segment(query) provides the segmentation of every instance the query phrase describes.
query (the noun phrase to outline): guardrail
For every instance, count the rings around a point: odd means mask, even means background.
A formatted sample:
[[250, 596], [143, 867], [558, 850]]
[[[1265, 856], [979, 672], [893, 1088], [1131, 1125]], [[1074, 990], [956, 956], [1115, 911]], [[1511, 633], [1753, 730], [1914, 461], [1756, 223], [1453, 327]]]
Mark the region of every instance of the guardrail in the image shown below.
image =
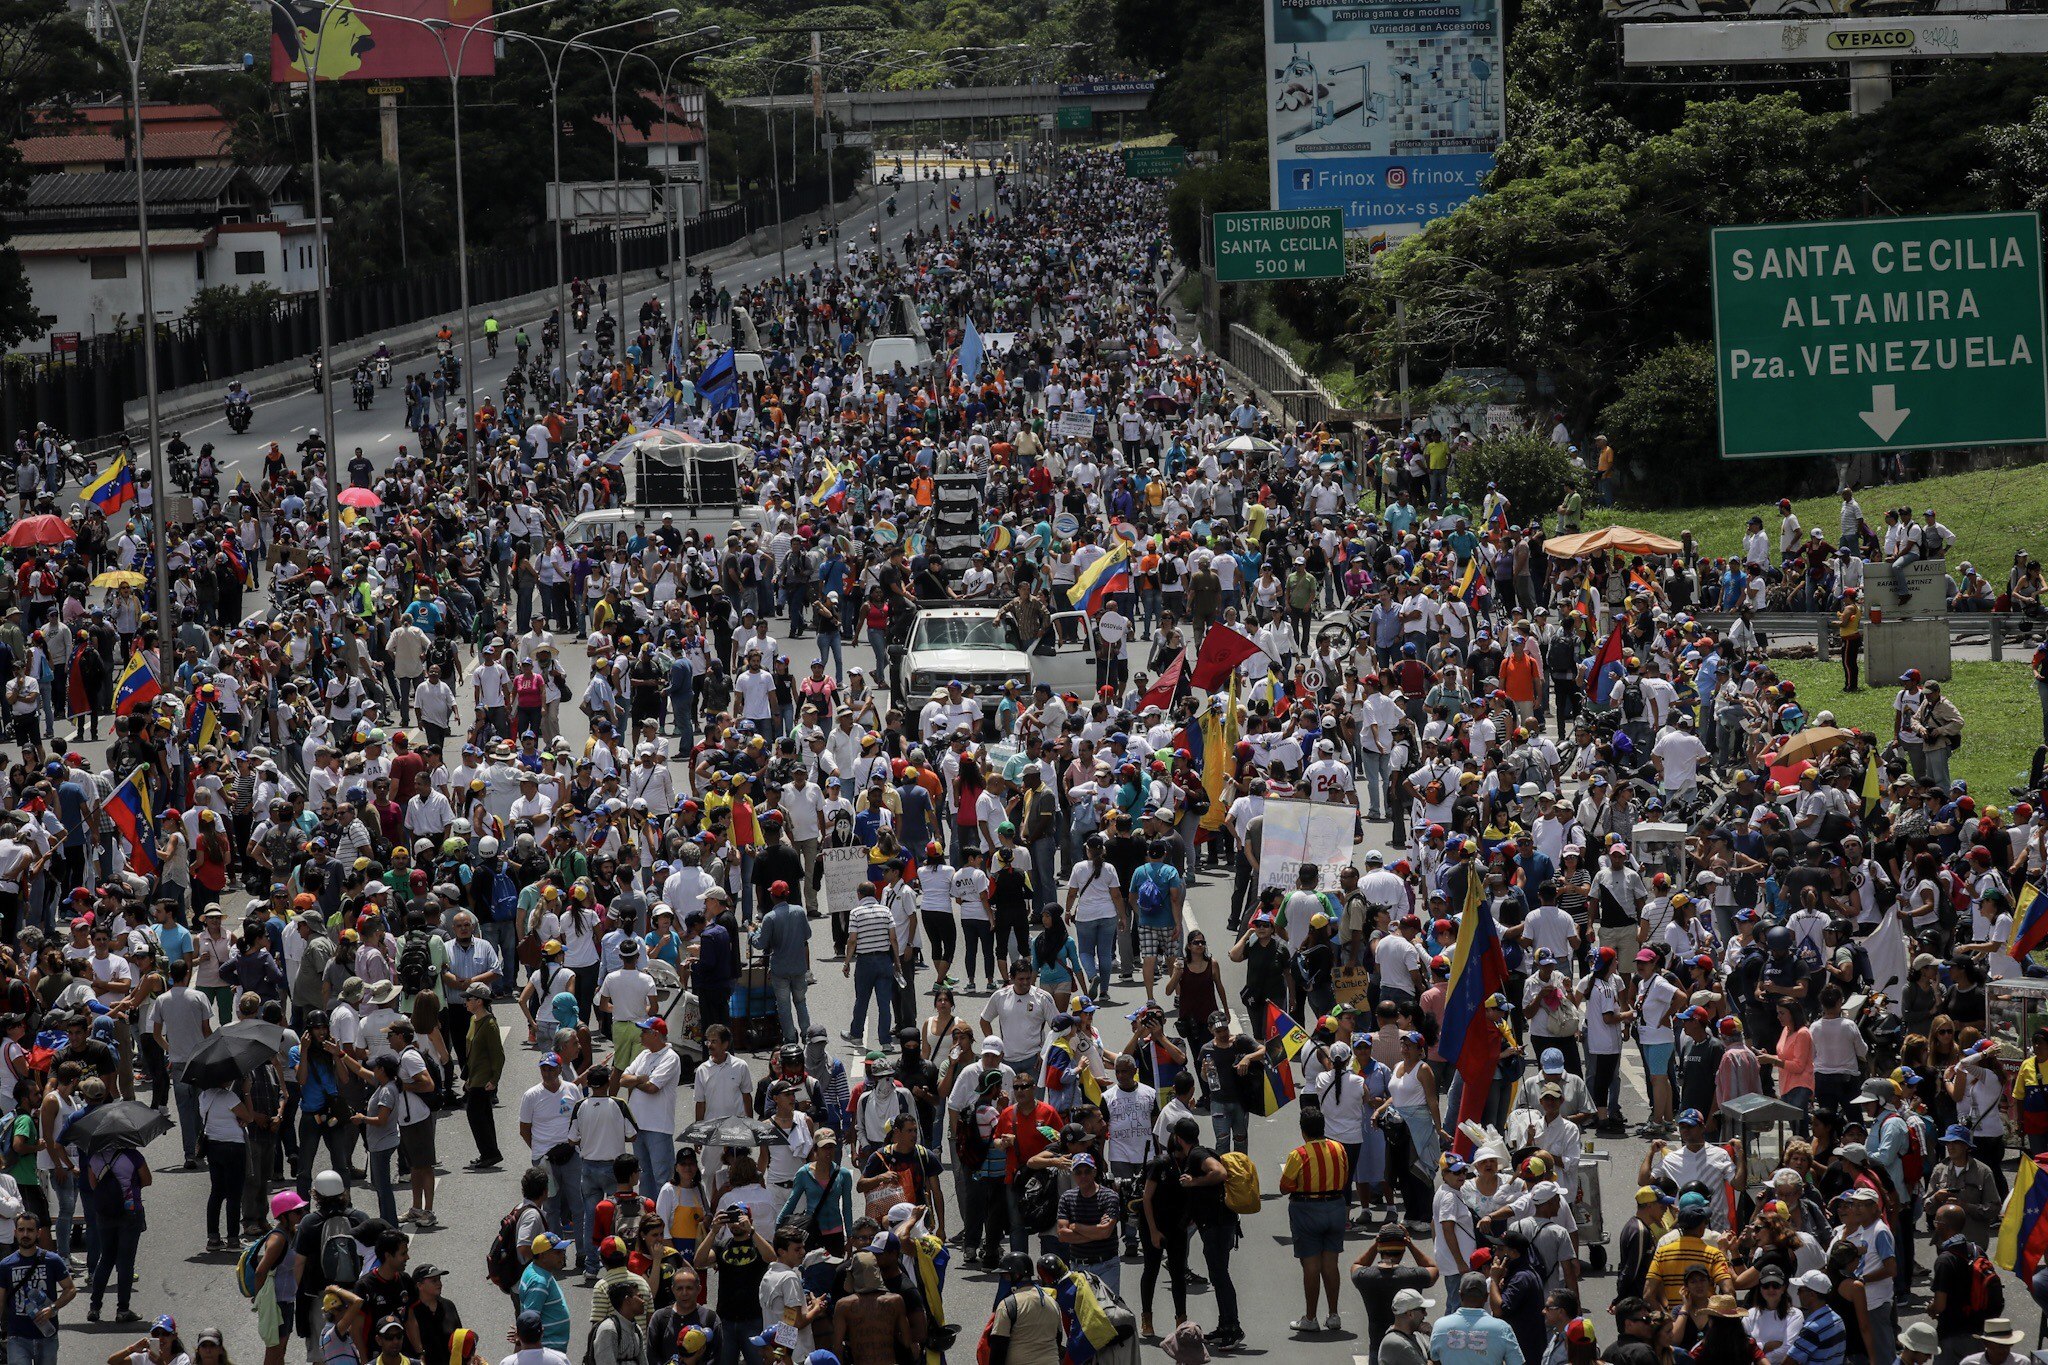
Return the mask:
[[1314, 376], [1305, 372], [1284, 349], [1241, 324], [1233, 324], [1227, 329], [1224, 359], [1258, 389], [1272, 398], [1292, 422], [1314, 426], [1327, 420], [1332, 413], [1344, 407]]
[[[2048, 622], [2009, 612], [1952, 612], [1945, 615], [1952, 644], [1987, 644], [1992, 662], [2003, 662], [2006, 645], [2017, 645], [2048, 634]], [[1769, 640], [1785, 638], [1814, 638], [1820, 659], [1831, 658], [1839, 639], [1834, 615], [1827, 613], [1768, 612], [1752, 614], [1750, 621]], [[1696, 617], [1703, 623], [1723, 631], [1737, 619], [1733, 613], [1701, 612]]]

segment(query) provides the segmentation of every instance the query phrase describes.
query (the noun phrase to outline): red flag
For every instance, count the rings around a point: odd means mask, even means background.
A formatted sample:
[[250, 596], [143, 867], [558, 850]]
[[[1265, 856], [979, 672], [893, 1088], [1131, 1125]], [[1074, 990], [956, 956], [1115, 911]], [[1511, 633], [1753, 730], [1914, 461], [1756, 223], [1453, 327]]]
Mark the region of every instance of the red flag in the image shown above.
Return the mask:
[[1218, 690], [1228, 678], [1232, 669], [1259, 652], [1259, 646], [1251, 639], [1231, 628], [1219, 625], [1211, 628], [1202, 639], [1189, 681], [1193, 687], [1209, 693]]
[[1166, 711], [1171, 711], [1183, 687], [1183, 677], [1186, 667], [1186, 649], [1177, 652], [1174, 659], [1162, 673], [1157, 681], [1138, 701], [1137, 709], [1141, 712], [1148, 706], [1157, 706]]

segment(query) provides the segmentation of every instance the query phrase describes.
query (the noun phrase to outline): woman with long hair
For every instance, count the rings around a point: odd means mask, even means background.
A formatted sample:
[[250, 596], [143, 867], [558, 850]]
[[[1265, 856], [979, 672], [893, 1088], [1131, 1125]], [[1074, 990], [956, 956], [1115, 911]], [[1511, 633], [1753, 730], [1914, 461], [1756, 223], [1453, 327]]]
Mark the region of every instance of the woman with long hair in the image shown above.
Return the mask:
[[1067, 931], [1066, 920], [1058, 907], [1049, 905], [1040, 912], [1040, 931], [1031, 942], [1031, 961], [1036, 973], [1038, 985], [1052, 994], [1057, 1010], [1065, 1013], [1076, 990], [1085, 995], [1090, 992], [1089, 980], [1083, 967], [1077, 947]]
[[1777, 1081], [1779, 1099], [1801, 1110], [1802, 1118], [1795, 1126], [1801, 1138], [1807, 1136], [1809, 1128], [1806, 1116], [1811, 1111], [1814, 1086], [1813, 1042], [1805, 1021], [1801, 1002], [1781, 1000], [1776, 1004], [1779, 1035], [1773, 1051], [1759, 1054], [1760, 1062], [1780, 1069]]
[[1748, 1337], [1765, 1356], [1770, 1365], [1783, 1365], [1789, 1343], [1797, 1336], [1804, 1322], [1803, 1313], [1794, 1301], [1784, 1271], [1775, 1265], [1763, 1271], [1750, 1293], [1749, 1304], [1742, 1321]]
[[693, 1256], [697, 1243], [709, 1225], [710, 1203], [701, 1172], [699, 1152], [695, 1147], [684, 1145], [677, 1150], [671, 1179], [662, 1186], [655, 1202], [655, 1214], [661, 1221], [671, 1245], [685, 1258]]
[[[1187, 935], [1182, 956], [1175, 962], [1163, 992], [1175, 1002], [1175, 1030], [1183, 1040], [1188, 1056], [1199, 1057], [1202, 1048], [1211, 1040], [1210, 1018], [1225, 1007], [1225, 988], [1220, 968], [1209, 952], [1206, 934], [1201, 929], [1193, 929]], [[1206, 1072], [1198, 1066], [1197, 1075], [1202, 1088], [1201, 1103], [1209, 1103]]]
[[811, 1161], [797, 1171], [788, 1198], [782, 1205], [775, 1221], [778, 1227], [794, 1222], [807, 1229], [807, 1249], [825, 1248], [834, 1256], [846, 1255], [847, 1236], [853, 1224], [853, 1172], [839, 1163], [839, 1140], [836, 1133], [826, 1130], [816, 1134]]

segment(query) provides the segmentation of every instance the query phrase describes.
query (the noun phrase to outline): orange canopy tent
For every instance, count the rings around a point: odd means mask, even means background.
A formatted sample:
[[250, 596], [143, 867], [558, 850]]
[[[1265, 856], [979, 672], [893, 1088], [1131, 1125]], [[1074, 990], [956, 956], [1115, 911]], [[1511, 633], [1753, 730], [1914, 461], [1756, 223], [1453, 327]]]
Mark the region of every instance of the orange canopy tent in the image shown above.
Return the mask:
[[1578, 558], [1602, 552], [1618, 552], [1634, 554], [1677, 554], [1682, 548], [1679, 542], [1656, 534], [1622, 526], [1609, 526], [1592, 531], [1556, 537], [1546, 541], [1543, 546], [1549, 555], [1560, 558]]

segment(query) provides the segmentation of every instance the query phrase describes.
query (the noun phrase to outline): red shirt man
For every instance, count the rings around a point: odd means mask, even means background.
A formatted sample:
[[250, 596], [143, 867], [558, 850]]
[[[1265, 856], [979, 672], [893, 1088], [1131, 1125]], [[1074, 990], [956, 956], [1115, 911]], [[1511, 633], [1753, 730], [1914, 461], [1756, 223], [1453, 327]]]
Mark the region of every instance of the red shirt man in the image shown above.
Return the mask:
[[1061, 1115], [1052, 1106], [1036, 1098], [1034, 1081], [1020, 1074], [1013, 1080], [1013, 1104], [1001, 1112], [991, 1136], [992, 1144], [1006, 1150], [1006, 1176], [1015, 1181], [1026, 1162], [1049, 1147], [1051, 1140], [1039, 1130], [1043, 1127], [1057, 1133], [1062, 1123]]

